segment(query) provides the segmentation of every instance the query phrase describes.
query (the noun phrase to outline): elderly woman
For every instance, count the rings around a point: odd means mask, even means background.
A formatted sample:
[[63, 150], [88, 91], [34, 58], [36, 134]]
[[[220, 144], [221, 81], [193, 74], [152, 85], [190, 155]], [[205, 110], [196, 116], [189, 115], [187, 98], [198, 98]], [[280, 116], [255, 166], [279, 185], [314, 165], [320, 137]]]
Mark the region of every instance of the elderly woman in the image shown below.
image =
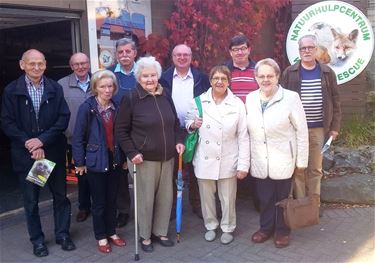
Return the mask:
[[80, 107], [77, 116], [72, 144], [73, 156], [78, 176], [87, 173], [87, 177], [92, 198], [92, 211], [94, 232], [96, 240], [98, 240], [98, 248], [100, 252], [107, 253], [111, 252], [109, 241], [117, 246], [125, 246], [125, 241], [117, 235], [115, 230], [116, 222], [116, 197], [118, 189], [118, 182], [122, 172], [123, 174], [121, 155], [119, 148], [115, 143], [114, 132], [114, 121], [116, 117], [118, 107], [112, 99], [118, 88], [115, 75], [111, 71], [105, 70], [101, 70], [93, 74], [91, 81], [91, 89], [94, 96], [88, 98]]
[[300, 173], [307, 167], [308, 157], [308, 133], [304, 110], [298, 94], [285, 89], [278, 84], [280, 73], [279, 67], [274, 60], [267, 58], [258, 62], [255, 67], [255, 77], [260, 88], [246, 96], [247, 124], [250, 137], [250, 146], [251, 164], [250, 173], [255, 179], [257, 194], [260, 201], [260, 229], [252, 235], [252, 242], [261, 243], [274, 235], [274, 243], [277, 248], [288, 247], [290, 230], [285, 224], [283, 218], [282, 208], [274, 206], [279, 201], [288, 197], [291, 185], [293, 172]]
[[249, 137], [247, 132], [245, 107], [242, 101], [232, 93], [229, 87], [231, 72], [226, 66], [215, 66], [211, 71], [209, 76], [211, 87], [207, 92], [200, 95], [203, 115], [201, 119], [199, 116], [197, 106], [194, 100], [192, 102], [186, 118], [186, 128], [188, 131], [199, 130], [199, 140], [193, 160], [194, 171], [198, 181], [202, 211], [205, 226], [207, 231], [204, 236], [207, 241], [213, 241], [216, 237], [216, 230], [219, 226], [219, 222], [217, 217], [215, 201], [215, 194], [217, 190], [221, 205], [222, 215], [220, 226], [222, 231], [221, 240], [221, 244], [230, 244], [233, 240], [232, 232], [236, 229], [236, 214], [235, 207], [237, 188], [237, 178], [242, 179], [246, 177], [249, 169]]
[[169, 247], [175, 245], [167, 236], [173, 198], [172, 182], [175, 152], [182, 154], [184, 150], [183, 139], [183, 132], [180, 127], [175, 108], [170, 96], [157, 82], [161, 75], [161, 65], [152, 57], [142, 57], [136, 62], [134, 74], [138, 83], [136, 88], [125, 94], [122, 100], [115, 130], [121, 146], [128, 158], [128, 166], [132, 170], [133, 164], [137, 164], [137, 190], [139, 229], [142, 242], [141, 247], [144, 252], [153, 252], [153, 246], [151, 238], [163, 246]]

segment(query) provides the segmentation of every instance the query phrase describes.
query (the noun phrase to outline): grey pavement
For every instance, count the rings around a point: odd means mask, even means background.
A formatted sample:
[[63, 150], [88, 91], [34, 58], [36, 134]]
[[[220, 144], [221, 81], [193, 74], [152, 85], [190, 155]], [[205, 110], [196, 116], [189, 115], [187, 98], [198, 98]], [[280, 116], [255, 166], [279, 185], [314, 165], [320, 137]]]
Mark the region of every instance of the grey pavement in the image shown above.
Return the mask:
[[[245, 197], [240, 197], [237, 201], [237, 228], [234, 234], [235, 238], [231, 244], [223, 246], [220, 242], [220, 232], [216, 241], [208, 242], [203, 239], [205, 231], [202, 220], [198, 218], [192, 213], [185, 192], [184, 197], [184, 209], [181, 242], [170, 248], [162, 247], [158, 244], [154, 244], [154, 252], [149, 254], [144, 253], [139, 246], [140, 262], [315, 262], [375, 262], [375, 208], [326, 208], [320, 225], [293, 231], [291, 235], [291, 242], [289, 247], [281, 249], [275, 248], [271, 239], [262, 244], [253, 244], [250, 240], [250, 235], [258, 229], [259, 214], [253, 209], [251, 200]], [[32, 246], [29, 242], [22, 209], [8, 213], [0, 215], [0, 231], [1, 236], [0, 251], [0, 262], [130, 262], [134, 261], [135, 246], [134, 241], [134, 220], [130, 221], [127, 226], [118, 230], [118, 234], [126, 238], [127, 244], [124, 248], [113, 247], [112, 253], [108, 254], [100, 253], [97, 249], [92, 229], [92, 217], [82, 223], [75, 222], [75, 217], [77, 210], [76, 192], [70, 195], [73, 213], [71, 228], [71, 236], [77, 246], [76, 250], [68, 252], [64, 251], [54, 242], [53, 227], [52, 205], [50, 201], [46, 201], [41, 204], [40, 212], [47, 245], [49, 249], [49, 256], [44, 258], [37, 258], [32, 253]], [[170, 237], [175, 238], [175, 220], [170, 223]]]

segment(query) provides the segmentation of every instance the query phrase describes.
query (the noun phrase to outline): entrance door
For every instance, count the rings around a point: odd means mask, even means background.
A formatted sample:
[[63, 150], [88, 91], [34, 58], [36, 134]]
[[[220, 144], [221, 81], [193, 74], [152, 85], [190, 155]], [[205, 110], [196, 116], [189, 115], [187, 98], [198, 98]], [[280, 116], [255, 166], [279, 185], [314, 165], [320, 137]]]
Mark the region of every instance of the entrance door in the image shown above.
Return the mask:
[[[57, 81], [57, 80], [66, 75], [70, 74], [69, 59], [72, 53], [80, 50], [79, 27], [79, 14], [71, 14], [33, 10], [28, 10], [5, 8], [0, 8], [0, 105], [3, 90], [7, 84], [16, 79], [23, 73], [19, 67], [19, 61], [24, 51], [33, 48], [37, 49], [45, 54], [47, 62], [47, 68], [45, 75]], [[0, 182], [0, 214], [7, 211], [22, 207], [22, 197], [19, 189], [16, 175], [12, 172], [9, 140], [0, 128]], [[50, 198], [46, 191], [41, 195], [41, 199], [45, 199]]]

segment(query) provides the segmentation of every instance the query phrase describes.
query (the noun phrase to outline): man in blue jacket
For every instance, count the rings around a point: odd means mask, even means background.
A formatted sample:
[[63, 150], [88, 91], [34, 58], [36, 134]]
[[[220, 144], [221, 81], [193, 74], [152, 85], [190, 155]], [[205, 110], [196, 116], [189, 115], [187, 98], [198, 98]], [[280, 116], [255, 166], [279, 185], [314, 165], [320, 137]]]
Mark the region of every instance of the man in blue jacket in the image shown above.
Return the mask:
[[57, 163], [47, 182], [53, 197], [54, 218], [55, 226], [55, 241], [64, 250], [74, 250], [75, 246], [69, 235], [71, 207], [69, 200], [66, 196], [65, 165], [65, 158], [66, 140], [64, 132], [68, 125], [70, 112], [64, 98], [62, 89], [59, 84], [43, 75], [46, 68], [46, 61], [44, 56], [39, 50], [31, 49], [24, 53], [19, 63], [21, 69], [26, 72], [19, 78], [8, 85], [4, 91], [2, 103], [2, 128], [11, 141], [12, 160], [14, 171], [18, 175], [23, 195], [25, 212], [28, 230], [33, 247], [33, 254], [39, 257], [48, 256], [48, 251], [42, 230], [38, 208], [39, 193], [41, 188], [37, 185], [25, 179], [35, 160], [46, 158]]
[[[162, 75], [159, 81], [162, 87], [166, 88], [172, 97], [182, 129], [185, 129], [185, 117], [190, 103], [193, 98], [200, 95], [204, 92], [207, 91], [210, 86], [209, 80], [206, 74], [191, 66], [192, 56], [191, 48], [183, 44], [181, 44], [174, 47], [172, 54], [173, 66], [169, 67]], [[189, 175], [189, 200], [194, 212], [198, 217], [203, 218], [202, 216], [198, 185], [197, 180], [195, 176], [193, 167], [191, 163], [184, 166]], [[175, 176], [177, 173], [177, 162], [175, 168]], [[176, 192], [176, 187], [174, 184], [174, 192]]]

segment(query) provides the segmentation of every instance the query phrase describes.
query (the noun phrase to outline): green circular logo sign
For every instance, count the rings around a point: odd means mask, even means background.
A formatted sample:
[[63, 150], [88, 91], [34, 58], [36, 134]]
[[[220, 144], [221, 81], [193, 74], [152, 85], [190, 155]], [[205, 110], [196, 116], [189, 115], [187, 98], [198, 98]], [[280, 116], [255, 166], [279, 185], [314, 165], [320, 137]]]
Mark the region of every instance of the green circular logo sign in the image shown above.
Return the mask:
[[287, 38], [286, 46], [288, 58], [292, 65], [300, 59], [298, 49], [298, 41], [302, 36], [310, 34], [315, 35], [318, 41], [317, 58], [320, 62], [328, 65], [335, 71], [338, 84], [342, 84], [351, 80], [364, 70], [371, 58], [374, 46], [374, 34], [370, 23], [364, 14], [357, 8], [347, 3], [340, 1], [323, 1], [307, 8], [300, 13], [294, 21], [289, 30]]

